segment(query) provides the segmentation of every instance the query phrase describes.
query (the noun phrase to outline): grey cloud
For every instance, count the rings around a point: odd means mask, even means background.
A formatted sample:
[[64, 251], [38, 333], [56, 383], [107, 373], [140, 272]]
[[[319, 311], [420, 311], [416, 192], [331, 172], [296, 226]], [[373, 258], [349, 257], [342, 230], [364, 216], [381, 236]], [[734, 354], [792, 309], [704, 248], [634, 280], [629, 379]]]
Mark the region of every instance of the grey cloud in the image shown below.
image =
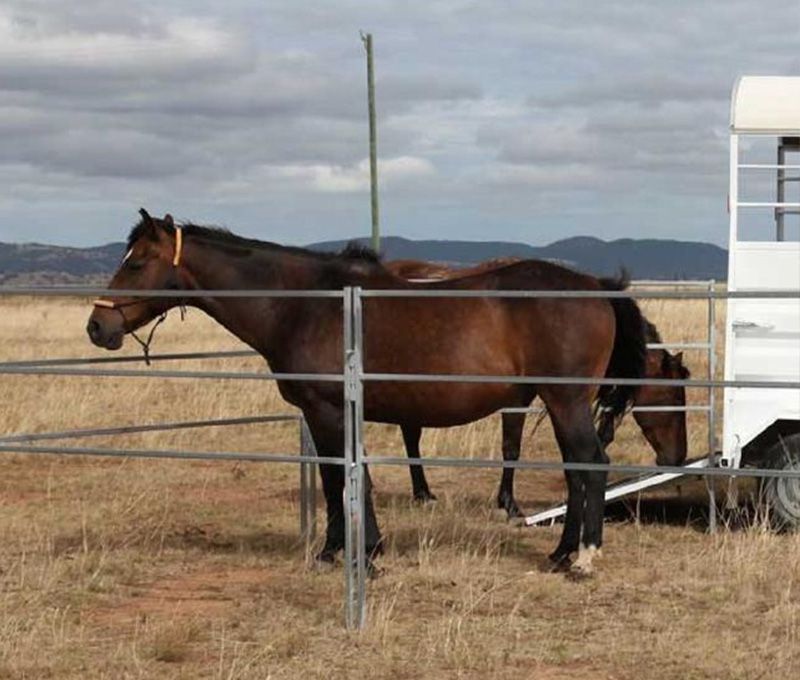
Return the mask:
[[[47, 2], [10, 0], [0, 11], [12, 24], [0, 24], [0, 171], [9, 195], [27, 197], [0, 204], [0, 218], [7, 221], [68, 205], [90, 225], [92, 209], [129, 219], [129, 203], [151, 203], [190, 217], [290, 224], [284, 235], [296, 239], [349, 234], [369, 217], [360, 193], [319, 193], [320, 176], [352, 181], [367, 154], [364, 55], [356, 29], [372, 30], [376, 37], [380, 157], [387, 159], [409, 156], [431, 164], [436, 172], [409, 183], [386, 183], [383, 199], [388, 230], [418, 232], [427, 221], [443, 237], [463, 229], [537, 241], [584, 230], [588, 219], [618, 236], [648, 223], [658, 235], [671, 235], [670, 223], [694, 226], [696, 237], [718, 238], [726, 170], [725, 129], [730, 85], [738, 71], [799, 72], [800, 5], [794, 0], [776, 0], [768, 12], [746, 0], [690, 4], [580, 0], [482, 3], [469, 0], [443, 0], [417, 5], [397, 1], [325, 3], [239, 0], [223, 4], [209, 0]], [[26, 39], [39, 38], [51, 51], [26, 48]], [[673, 205], [669, 215], [654, 215], [654, 195], [659, 205]]]
[[579, 88], [568, 89], [560, 93], [532, 95], [527, 100], [531, 105], [555, 109], [572, 106], [586, 106], [607, 103], [622, 103], [646, 105], [657, 105], [672, 101], [691, 102], [699, 102], [711, 100], [724, 101], [730, 94], [731, 85], [723, 79], [709, 80], [704, 78], [688, 80], [675, 74], [653, 73], [643, 73], [635, 75], [589, 83]]
[[57, 132], [9, 141], [0, 148], [0, 163], [23, 163], [51, 171], [95, 177], [139, 177], [160, 178], [175, 174], [185, 167], [185, 160], [180, 148], [161, 139], [137, 131], [73, 128]]
[[49, 95], [84, 96], [88, 93], [113, 93], [138, 88], [144, 90], [163, 89], [180, 82], [218, 80], [241, 73], [252, 66], [253, 55], [247, 44], [237, 39], [235, 34], [221, 30], [208, 22], [173, 21], [147, 34], [72, 32], [52, 33], [22, 26], [0, 13], [0, 60], [3, 66], [0, 88], [9, 91], [28, 91]]
[[[105, 2], [93, 2], [103, 10], [98, 13], [67, 10], [36, 14], [27, 3], [17, 16], [31, 16], [32, 20], [0, 25], [0, 29], [13, 37], [12, 46], [0, 47], [4, 71], [0, 85], [13, 109], [0, 109], [0, 128], [14, 129], [15, 139], [0, 154], [4, 163], [24, 162], [45, 169], [76, 175], [119, 177], [164, 177], [203, 171], [231, 177], [257, 164], [320, 163], [351, 165], [366, 156], [364, 72], [349, 72], [309, 51], [258, 49], [244, 27], [156, 13], [148, 4], [135, 5], [135, 21], [114, 21]], [[428, 73], [387, 73], [379, 76], [379, 114], [383, 121], [422, 104], [480, 97], [480, 92], [464, 78], [439, 77], [434, 70]], [[382, 136], [382, 153], [406, 155], [410, 134], [391, 130]], [[24, 38], [34, 34], [45, 50], [25, 47]], [[115, 49], [108, 55], [96, 49], [106, 43]], [[192, 42], [194, 27], [199, 27], [199, 47]], [[202, 49], [204, 39], [216, 48], [209, 54]], [[91, 48], [81, 49], [82, 37]], [[177, 48], [170, 42], [177, 35]]]
[[49, 32], [68, 32], [73, 31], [123, 33], [134, 35], [144, 33], [154, 22], [152, 8], [145, 3], [138, 0], [128, 0], [122, 4], [114, 0], [83, 0], [79, 2], [49, 2], [45, 0], [7, 0], [4, 4], [11, 14], [15, 22], [28, 29], [36, 28]]

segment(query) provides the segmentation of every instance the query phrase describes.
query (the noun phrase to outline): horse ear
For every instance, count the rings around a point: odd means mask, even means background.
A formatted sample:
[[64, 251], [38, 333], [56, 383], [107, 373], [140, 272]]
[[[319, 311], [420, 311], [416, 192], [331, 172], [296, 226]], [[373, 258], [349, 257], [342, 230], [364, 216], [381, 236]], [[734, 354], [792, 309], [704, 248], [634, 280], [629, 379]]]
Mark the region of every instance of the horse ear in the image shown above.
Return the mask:
[[683, 353], [683, 351], [681, 351], [674, 355], [673, 360], [676, 364], [681, 365], [682, 365]]
[[174, 228], [174, 221], [172, 215], [168, 213], [164, 216], [163, 221], [168, 227], [173, 228]]
[[144, 235], [153, 240], [157, 235], [155, 222], [148, 212], [144, 208], [140, 208], [139, 213], [142, 219], [142, 223], [144, 227]]

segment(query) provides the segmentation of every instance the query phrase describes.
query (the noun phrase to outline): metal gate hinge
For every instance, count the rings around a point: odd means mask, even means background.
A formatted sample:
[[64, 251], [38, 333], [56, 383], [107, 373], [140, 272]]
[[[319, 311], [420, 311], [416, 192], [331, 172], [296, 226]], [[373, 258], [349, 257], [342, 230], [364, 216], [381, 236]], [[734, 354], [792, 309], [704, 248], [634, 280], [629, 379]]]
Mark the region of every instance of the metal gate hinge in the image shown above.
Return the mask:
[[357, 350], [347, 350], [345, 360], [344, 386], [345, 398], [348, 401], [355, 401], [356, 399], [359, 387], [358, 372], [358, 367], [360, 363], [359, 354]]

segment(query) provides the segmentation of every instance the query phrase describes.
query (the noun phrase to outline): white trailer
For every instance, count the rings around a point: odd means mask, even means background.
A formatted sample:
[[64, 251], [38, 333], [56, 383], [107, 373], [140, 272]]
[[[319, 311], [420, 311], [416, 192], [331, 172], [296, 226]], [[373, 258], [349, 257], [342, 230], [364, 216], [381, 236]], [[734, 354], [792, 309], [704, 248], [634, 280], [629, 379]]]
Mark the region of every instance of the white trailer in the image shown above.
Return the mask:
[[[746, 77], [740, 78], [734, 89], [731, 103], [728, 291], [768, 291], [783, 290], [800, 291], [800, 146], [800, 77]], [[728, 299], [725, 344], [725, 380], [797, 382], [800, 378], [800, 299]], [[800, 391], [780, 389], [726, 388], [724, 398], [722, 455], [719, 464], [727, 467], [760, 466], [787, 468], [800, 467]], [[782, 523], [800, 526], [800, 479], [770, 479], [765, 485], [766, 497], [776, 518]], [[742, 219], [745, 212], [770, 210], [774, 216], [774, 226], [769, 233], [743, 234]], [[765, 174], [774, 177], [775, 196], [743, 196], [740, 188], [750, 174]], [[763, 139], [774, 140], [775, 163], [742, 162], [743, 147], [749, 143], [763, 144]]]
[[[729, 199], [729, 246], [728, 291], [800, 291], [800, 77], [743, 76], [736, 82], [731, 101]], [[800, 389], [725, 388], [722, 449], [718, 455], [712, 444], [708, 457], [687, 466], [687, 475], [694, 468], [717, 464], [724, 467], [756, 466], [800, 470]], [[725, 340], [725, 381], [800, 382], [800, 299], [761, 299], [728, 299]], [[782, 525], [800, 529], [800, 479], [771, 478], [764, 483], [764, 498], [771, 507], [773, 517]], [[607, 501], [678, 479], [680, 474], [653, 474], [609, 486], [606, 495]], [[741, 156], [753, 142], [763, 146], [765, 140], [773, 140], [775, 162], [740, 162]], [[769, 186], [774, 196], [740, 196], [743, 173], [755, 173], [774, 181], [755, 181], [757, 187]], [[743, 233], [741, 216], [744, 211], [772, 211], [774, 225], [763, 219], [760, 233]], [[566, 511], [563, 505], [525, 518], [528, 525], [554, 520]], [[708, 335], [713, 344], [713, 331]]]

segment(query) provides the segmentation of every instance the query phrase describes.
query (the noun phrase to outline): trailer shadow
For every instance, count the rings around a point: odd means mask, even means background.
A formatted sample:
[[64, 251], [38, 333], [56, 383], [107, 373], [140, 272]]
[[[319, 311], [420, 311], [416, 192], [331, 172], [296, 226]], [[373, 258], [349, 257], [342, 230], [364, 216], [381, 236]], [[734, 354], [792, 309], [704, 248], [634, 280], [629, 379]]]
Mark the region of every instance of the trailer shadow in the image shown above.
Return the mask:
[[[700, 532], [707, 532], [709, 528], [709, 502], [707, 497], [693, 496], [687, 497], [682, 496], [630, 499], [621, 500], [607, 505], [605, 516], [606, 521], [617, 522], [637, 522], [644, 525], [662, 525], [688, 527]], [[727, 531], [742, 531], [764, 524], [764, 517], [753, 494], [745, 494], [732, 508], [726, 504], [724, 496], [718, 495], [717, 510], [717, 525]]]
[[690, 527], [698, 531], [706, 531], [708, 527], [709, 509], [707, 500], [693, 497], [660, 497], [656, 498], [640, 498], [626, 499], [610, 503], [606, 506], [605, 519], [612, 522], [635, 522], [646, 525], [657, 524], [672, 526]]

